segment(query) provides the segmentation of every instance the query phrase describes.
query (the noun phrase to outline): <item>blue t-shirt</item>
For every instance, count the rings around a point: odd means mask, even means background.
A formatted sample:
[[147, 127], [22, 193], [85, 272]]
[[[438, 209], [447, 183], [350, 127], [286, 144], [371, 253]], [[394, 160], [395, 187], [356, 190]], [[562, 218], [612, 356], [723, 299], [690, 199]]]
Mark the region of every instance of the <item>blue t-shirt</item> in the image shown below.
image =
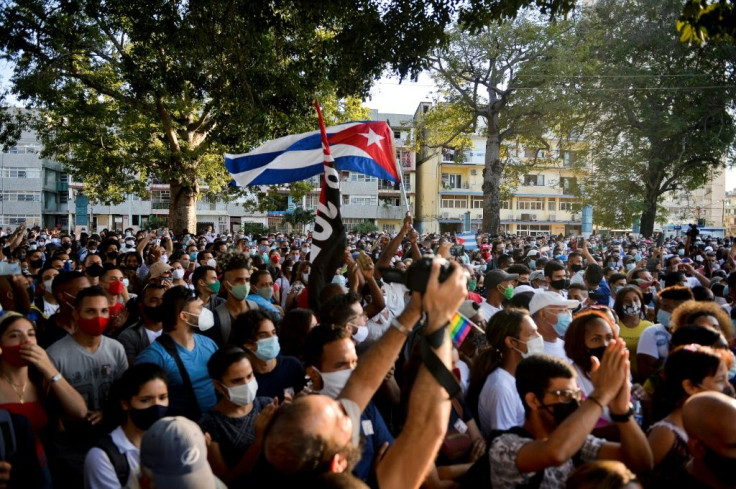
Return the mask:
[[247, 296], [247, 299], [254, 302], [258, 304], [259, 308], [266, 310], [271, 313], [275, 315], [278, 320], [282, 319], [281, 318], [281, 313], [270, 301], [255, 293], [252, 293]]
[[193, 385], [193, 389], [198, 402], [200, 411], [199, 415], [192, 408], [188, 390], [184, 385], [179, 369], [174, 358], [166, 351], [161, 343], [156, 341], [146, 348], [137, 356], [135, 363], [153, 363], [162, 367], [167, 372], [170, 400], [167, 415], [171, 416], [182, 415], [187, 417], [196, 422], [201, 414], [209, 412], [217, 403], [215, 391], [207, 370], [207, 363], [212, 355], [217, 349], [216, 344], [209, 338], [195, 334], [194, 339], [195, 345], [191, 352], [174, 341], [178, 353]]
[[[361, 415], [360, 435], [365, 439], [362, 456], [360, 460], [353, 471], [354, 475], [363, 480], [367, 480], [371, 472], [375, 456], [384, 442], [392, 444], [394, 440], [387, 427], [380, 413], [371, 400]], [[372, 430], [372, 434], [367, 434], [366, 429]]]

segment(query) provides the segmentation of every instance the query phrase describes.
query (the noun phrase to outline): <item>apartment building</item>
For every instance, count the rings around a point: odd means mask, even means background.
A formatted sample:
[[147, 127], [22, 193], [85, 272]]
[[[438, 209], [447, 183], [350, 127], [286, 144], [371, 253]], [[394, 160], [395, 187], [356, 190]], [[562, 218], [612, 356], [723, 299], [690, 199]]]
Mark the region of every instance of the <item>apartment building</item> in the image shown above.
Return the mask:
[[665, 210], [668, 223], [673, 224], [681, 224], [696, 223], [703, 227], [727, 227], [726, 221], [728, 217], [729, 198], [726, 191], [726, 179], [725, 170], [716, 170], [711, 172], [709, 180], [705, 185], [693, 191], [672, 193], [665, 194], [661, 200], [661, 205]]
[[[501, 232], [530, 235], [579, 233], [581, 229], [581, 212], [576, 207], [577, 168], [585, 153], [582, 148], [561, 150], [554, 147], [550, 149], [526, 148], [517, 142], [510, 142], [504, 146], [504, 152], [509, 161], [508, 165], [529, 165], [532, 169], [511, 189], [509, 198], [501, 202]], [[484, 193], [482, 188], [486, 141], [484, 137], [471, 135], [472, 147], [460, 155], [450, 148], [431, 149], [425, 147], [420, 153], [421, 162], [416, 171], [418, 186], [417, 209], [417, 226], [425, 233], [475, 231], [482, 227]], [[416, 118], [429, 109], [432, 105], [426, 102], [419, 105]]]
[[14, 228], [22, 224], [29, 227], [36, 226], [53, 227], [60, 226], [66, 228], [68, 224], [68, 176], [62, 169], [60, 164], [40, 157], [42, 145], [33, 132], [23, 132], [17, 143], [6, 152], [0, 153], [0, 226]]

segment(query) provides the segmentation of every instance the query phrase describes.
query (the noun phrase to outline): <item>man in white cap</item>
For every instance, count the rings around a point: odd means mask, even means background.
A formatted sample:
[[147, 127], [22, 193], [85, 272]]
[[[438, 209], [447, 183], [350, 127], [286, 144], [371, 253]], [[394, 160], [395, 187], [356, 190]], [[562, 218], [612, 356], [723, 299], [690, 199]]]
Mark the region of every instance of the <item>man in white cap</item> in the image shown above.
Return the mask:
[[196, 423], [184, 417], [164, 417], [155, 422], [143, 436], [140, 453], [141, 474], [140, 479], [141, 489], [225, 489], [226, 485], [214, 475], [207, 459], [207, 447], [204, 434]]
[[571, 310], [576, 309], [581, 303], [576, 300], [567, 300], [559, 294], [554, 292], [539, 291], [532, 297], [529, 308], [530, 313], [544, 340], [544, 347], [545, 353], [570, 362], [564, 350], [564, 343], [562, 339], [568, 326], [572, 321], [572, 315]]
[[486, 300], [482, 302], [480, 306], [486, 321], [489, 321], [494, 314], [503, 309], [502, 304], [503, 300], [510, 300], [513, 296], [514, 287], [511, 281], [518, 280], [519, 274], [509, 274], [503, 270], [497, 269], [489, 272], [485, 275], [484, 284], [486, 291]]

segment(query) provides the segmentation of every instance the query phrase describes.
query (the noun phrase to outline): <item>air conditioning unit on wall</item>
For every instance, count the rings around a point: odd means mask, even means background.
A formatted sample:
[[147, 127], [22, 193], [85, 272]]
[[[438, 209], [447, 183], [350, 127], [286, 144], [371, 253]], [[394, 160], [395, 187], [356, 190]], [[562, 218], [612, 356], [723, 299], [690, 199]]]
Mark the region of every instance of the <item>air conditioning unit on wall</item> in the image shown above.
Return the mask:
[[523, 221], [528, 221], [532, 219], [532, 215], [530, 214], [522, 213], [520, 219]]
[[472, 169], [470, 172], [471, 175], [477, 175], [478, 173], [479, 172], [475, 169]]
[[549, 216], [549, 220], [552, 221], [556, 221], [557, 216], [553, 214], [550, 214]]
[[445, 219], [449, 218], [449, 214], [448, 212], [444, 212], [443, 214], [442, 212], [442, 217]]

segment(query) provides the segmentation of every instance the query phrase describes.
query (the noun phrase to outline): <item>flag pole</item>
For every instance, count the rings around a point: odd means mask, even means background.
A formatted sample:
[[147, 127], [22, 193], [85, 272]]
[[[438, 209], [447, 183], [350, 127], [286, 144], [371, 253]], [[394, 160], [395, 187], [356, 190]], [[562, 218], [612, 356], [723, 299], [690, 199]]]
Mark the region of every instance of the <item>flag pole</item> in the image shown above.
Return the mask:
[[[401, 163], [398, 158], [395, 158], [396, 162], [397, 170], [399, 177], [400, 188], [406, 209], [406, 212], [411, 215], [411, 211], [409, 205], [406, 190], [404, 184], [403, 175], [403, 171]], [[391, 138], [393, 149], [395, 154], [395, 147], [393, 134]]]

